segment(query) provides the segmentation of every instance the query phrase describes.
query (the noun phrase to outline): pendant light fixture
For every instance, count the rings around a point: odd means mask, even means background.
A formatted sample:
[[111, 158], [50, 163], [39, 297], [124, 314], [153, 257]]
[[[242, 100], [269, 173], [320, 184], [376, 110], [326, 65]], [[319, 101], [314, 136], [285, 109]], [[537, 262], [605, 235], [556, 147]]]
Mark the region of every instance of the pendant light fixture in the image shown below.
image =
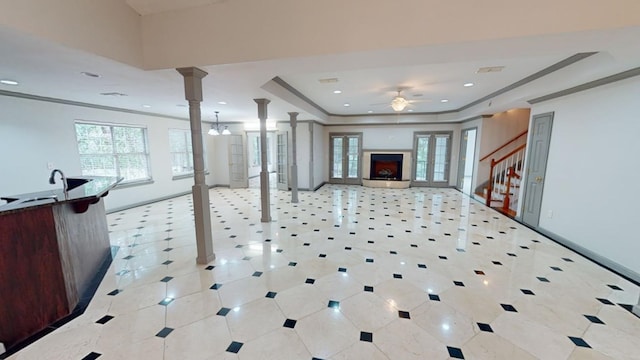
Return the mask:
[[210, 135], [216, 136], [221, 134], [224, 135], [230, 135], [231, 133], [228, 128], [228, 126], [225, 126], [223, 130], [220, 132], [219, 118], [218, 117], [219, 111], [215, 111], [216, 123], [211, 125], [211, 129], [208, 132], [209, 136]]

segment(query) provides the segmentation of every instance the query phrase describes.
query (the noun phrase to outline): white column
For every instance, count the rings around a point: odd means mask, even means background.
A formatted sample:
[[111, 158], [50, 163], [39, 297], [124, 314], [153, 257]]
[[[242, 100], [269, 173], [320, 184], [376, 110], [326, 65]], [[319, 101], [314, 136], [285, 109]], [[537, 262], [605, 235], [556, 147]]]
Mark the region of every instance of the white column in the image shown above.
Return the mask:
[[291, 203], [298, 203], [298, 180], [297, 157], [296, 150], [297, 148], [296, 135], [297, 117], [299, 113], [297, 112], [289, 112], [290, 119], [290, 123], [292, 134], [292, 154], [291, 177]]
[[637, 304], [633, 306], [632, 311], [633, 313], [639, 317], [640, 317], [640, 295]]
[[202, 100], [202, 79], [208, 74], [202, 70], [194, 67], [188, 67], [175, 69], [184, 77], [185, 91], [185, 97], [189, 104], [189, 108], [194, 168], [194, 185], [192, 189], [196, 232], [197, 254], [196, 260], [198, 264], [207, 264], [215, 259], [215, 255], [213, 251], [213, 243], [211, 227], [210, 207], [209, 198], [209, 189], [205, 182], [202, 128], [200, 104]]
[[271, 222], [270, 209], [269, 179], [269, 175], [267, 167], [267, 135], [266, 131], [267, 105], [271, 101], [267, 99], [253, 99], [258, 105], [258, 116], [260, 120], [260, 136], [261, 168], [260, 176], [261, 188], [261, 222]]

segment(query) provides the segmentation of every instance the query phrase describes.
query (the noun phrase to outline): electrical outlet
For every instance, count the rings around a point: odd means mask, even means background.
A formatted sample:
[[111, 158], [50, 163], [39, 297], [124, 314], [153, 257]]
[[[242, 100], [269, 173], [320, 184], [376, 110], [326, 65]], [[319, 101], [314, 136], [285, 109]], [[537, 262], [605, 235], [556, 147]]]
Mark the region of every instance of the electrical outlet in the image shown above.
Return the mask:
[[47, 165], [48, 170], [53, 170], [54, 166], [53, 162], [48, 162]]
[[547, 216], [548, 218], [552, 218], [553, 216], [553, 212], [552, 210], [548, 210]]

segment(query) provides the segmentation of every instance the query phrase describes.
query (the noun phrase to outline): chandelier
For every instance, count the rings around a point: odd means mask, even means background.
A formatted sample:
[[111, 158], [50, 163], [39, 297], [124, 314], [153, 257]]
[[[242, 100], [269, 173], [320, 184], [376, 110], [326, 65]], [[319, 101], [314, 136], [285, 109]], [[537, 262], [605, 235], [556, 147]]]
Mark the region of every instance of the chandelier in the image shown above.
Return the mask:
[[224, 135], [229, 135], [232, 133], [228, 130], [228, 126], [224, 126], [224, 130], [220, 131], [219, 119], [218, 117], [219, 111], [215, 111], [216, 123], [211, 125], [211, 129], [208, 132], [209, 136], [210, 135], [216, 136], [221, 134]]

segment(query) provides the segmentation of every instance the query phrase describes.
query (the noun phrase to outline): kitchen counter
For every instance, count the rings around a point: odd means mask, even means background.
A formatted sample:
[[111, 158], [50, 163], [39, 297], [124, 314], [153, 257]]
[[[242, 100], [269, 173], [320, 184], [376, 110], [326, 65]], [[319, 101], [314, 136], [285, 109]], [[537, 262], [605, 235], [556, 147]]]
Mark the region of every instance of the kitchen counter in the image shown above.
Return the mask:
[[83, 310], [82, 305], [88, 302], [111, 260], [111, 251], [103, 199], [122, 179], [113, 177], [76, 177], [67, 179], [69, 186], [68, 197], [61, 189], [35, 192], [13, 196], [1, 197], [9, 203], [0, 206], [0, 291], [2, 297], [0, 304], [0, 340], [10, 352], [62, 319]]

